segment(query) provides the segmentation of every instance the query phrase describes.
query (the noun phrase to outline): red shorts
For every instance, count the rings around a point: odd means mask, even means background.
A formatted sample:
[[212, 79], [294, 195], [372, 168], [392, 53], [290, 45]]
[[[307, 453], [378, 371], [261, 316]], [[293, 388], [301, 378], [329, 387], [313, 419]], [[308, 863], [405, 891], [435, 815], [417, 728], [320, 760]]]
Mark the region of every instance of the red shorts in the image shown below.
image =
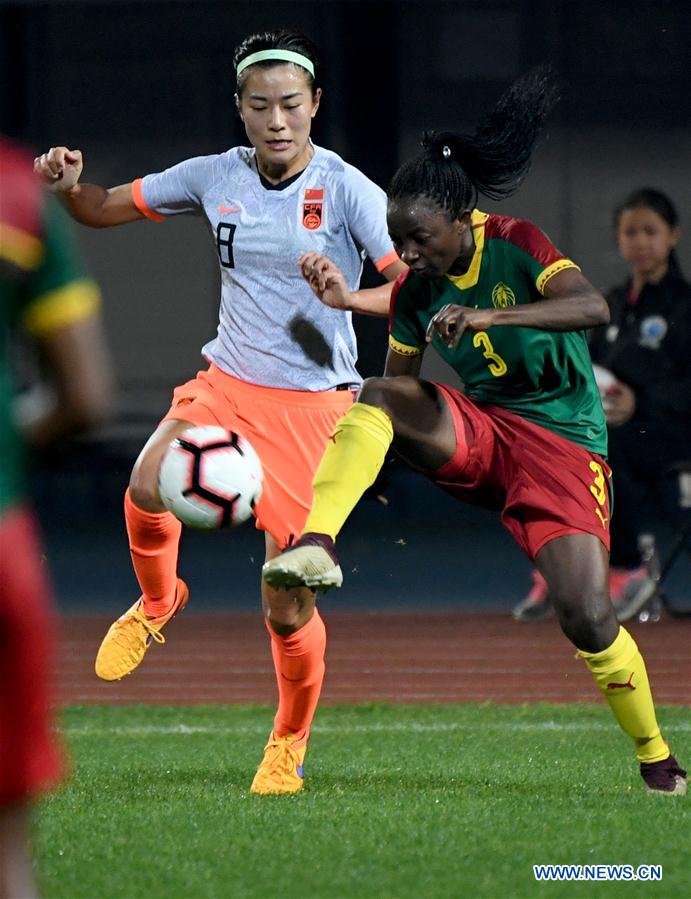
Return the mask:
[[262, 496], [255, 510], [257, 527], [270, 533], [280, 546], [284, 547], [294, 538], [301, 534], [312, 503], [312, 480], [337, 422], [348, 411], [354, 400], [351, 390], [313, 392], [279, 389], [255, 385], [236, 379], [212, 364], [208, 371], [199, 372], [197, 377], [175, 389], [171, 407], [163, 420], [183, 420], [195, 425], [218, 425], [237, 432], [248, 439], [261, 459], [264, 475]]
[[17, 507], [7, 511], [0, 521], [0, 804], [21, 802], [55, 783], [60, 775], [61, 765], [51, 724], [49, 680], [53, 655], [54, 621], [33, 516], [25, 509]]
[[587, 533], [598, 537], [609, 551], [610, 486], [611, 470], [604, 459], [577, 444], [502, 408], [477, 404], [453, 388], [437, 383], [437, 387], [449, 406], [453, 418], [457, 439], [457, 453], [431, 478], [444, 490], [462, 501], [501, 511], [501, 521], [523, 550], [533, 559], [544, 545], [551, 540], [568, 534]]

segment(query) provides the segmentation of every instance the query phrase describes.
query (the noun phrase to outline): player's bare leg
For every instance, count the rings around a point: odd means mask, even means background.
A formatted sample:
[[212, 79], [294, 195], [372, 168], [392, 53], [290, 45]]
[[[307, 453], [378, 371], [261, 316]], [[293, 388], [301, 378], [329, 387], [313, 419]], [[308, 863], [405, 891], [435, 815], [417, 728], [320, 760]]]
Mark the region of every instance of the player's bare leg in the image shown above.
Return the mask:
[[556, 538], [542, 548], [536, 558], [536, 564], [545, 578], [563, 631], [579, 651], [621, 727], [633, 740], [640, 765], [641, 774], [649, 792], [665, 795], [684, 795], [687, 789], [686, 772], [679, 766], [662, 737], [657, 722], [645, 664], [636, 644], [627, 631], [619, 625], [608, 592], [608, 555], [599, 538], [589, 534], [574, 534]]
[[620, 629], [609, 596], [608, 555], [605, 547], [598, 538], [590, 534], [572, 534], [560, 537], [549, 542], [541, 549], [535, 560], [538, 569], [545, 579], [564, 633], [578, 649], [593, 653], [603, 650], [613, 642]]
[[[279, 705], [263, 758], [251, 786], [251, 792], [262, 794], [296, 793], [303, 788], [303, 766], [310, 728], [321, 690], [323, 680], [326, 634], [323, 622], [316, 608], [315, 593], [305, 586], [286, 589], [274, 589], [262, 580], [262, 606], [271, 639], [271, 647], [279, 694]], [[266, 533], [266, 561], [280, 555], [281, 547], [272, 536]]]
[[[262, 579], [261, 588], [262, 609], [269, 627], [280, 636], [286, 637], [303, 627], [313, 616], [316, 606], [316, 593], [307, 587], [296, 587], [288, 589], [274, 589]], [[275, 558], [282, 552], [280, 545], [270, 534], [266, 533], [265, 538], [265, 562]]]
[[177, 576], [177, 558], [181, 524], [163, 505], [160, 499], [158, 481], [160, 465], [170, 441], [193, 425], [183, 420], [169, 420], [160, 424], [145, 445], [134, 466], [125, 500], [125, 514], [133, 565], [143, 594], [109, 629], [98, 651], [95, 666], [96, 673], [102, 679], [111, 681], [122, 678], [138, 667], [152, 642], [165, 643], [161, 630], [186, 604], [189, 595], [187, 587]]
[[400, 456], [410, 464], [426, 473], [434, 473], [451, 459], [455, 452], [457, 443], [454, 425], [448, 405], [434, 384], [412, 377], [403, 376], [392, 378], [369, 378], [364, 383], [357, 401], [380, 408], [392, 420], [394, 432], [393, 447]]

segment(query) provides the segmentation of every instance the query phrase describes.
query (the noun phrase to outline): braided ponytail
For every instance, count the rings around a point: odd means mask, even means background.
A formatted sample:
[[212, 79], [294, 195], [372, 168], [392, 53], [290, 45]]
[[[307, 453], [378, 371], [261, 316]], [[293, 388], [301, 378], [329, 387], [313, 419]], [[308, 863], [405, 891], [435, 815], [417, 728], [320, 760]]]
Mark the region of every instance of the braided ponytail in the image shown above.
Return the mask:
[[425, 196], [431, 199], [454, 219], [476, 204], [478, 194], [497, 200], [510, 196], [517, 190], [530, 168], [532, 153], [546, 118], [559, 97], [549, 67], [543, 66], [531, 71], [516, 81], [500, 99], [494, 108], [480, 123], [473, 135], [450, 132], [426, 131], [422, 138], [423, 153], [403, 165], [392, 178], [388, 193], [390, 199]]

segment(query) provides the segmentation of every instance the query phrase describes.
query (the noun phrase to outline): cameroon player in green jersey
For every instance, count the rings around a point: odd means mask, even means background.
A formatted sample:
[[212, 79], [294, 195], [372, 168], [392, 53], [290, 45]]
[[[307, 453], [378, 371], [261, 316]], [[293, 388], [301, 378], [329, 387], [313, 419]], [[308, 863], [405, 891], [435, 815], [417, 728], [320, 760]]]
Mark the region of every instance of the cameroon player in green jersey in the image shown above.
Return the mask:
[[[99, 421], [105, 413], [111, 388], [99, 312], [100, 295], [96, 284], [85, 276], [67, 218], [54, 201], [47, 199], [32, 171], [31, 157], [0, 135], [0, 682], [0, 897], [33, 897], [37, 895], [28, 845], [29, 805], [35, 797], [58, 781], [62, 767], [52, 730], [50, 675], [55, 635], [48, 580], [33, 513], [28, 507], [27, 449], [44, 449]], [[43, 363], [50, 401], [17, 405], [9, 345], [16, 331], [29, 333]]]
[[[545, 578], [564, 633], [577, 648], [623, 730], [632, 738], [647, 789], [672, 796], [686, 793], [687, 779], [659, 732], [644, 662], [632, 637], [618, 623], [607, 591], [610, 504], [605, 422], [586, 343], [585, 330], [608, 321], [608, 304], [574, 265], [531, 223], [476, 210], [478, 193], [496, 200], [513, 194], [529, 168], [533, 147], [557, 95], [548, 73], [538, 69], [516, 82], [472, 135], [427, 132], [421, 154], [398, 169], [388, 191], [388, 227], [396, 249], [410, 269], [396, 280], [391, 299], [389, 349], [384, 377], [366, 380], [355, 405], [338, 424], [315, 477], [313, 506], [301, 539], [291, 548], [264, 566], [264, 578], [273, 586], [309, 585], [319, 590], [342, 584], [333, 542], [354, 505], [378, 474], [389, 446], [457, 499], [500, 511], [502, 521]], [[324, 257], [303, 258], [303, 272], [317, 296], [329, 305], [346, 305], [347, 291], [338, 269]], [[419, 379], [421, 356], [429, 344], [461, 375], [463, 391]]]

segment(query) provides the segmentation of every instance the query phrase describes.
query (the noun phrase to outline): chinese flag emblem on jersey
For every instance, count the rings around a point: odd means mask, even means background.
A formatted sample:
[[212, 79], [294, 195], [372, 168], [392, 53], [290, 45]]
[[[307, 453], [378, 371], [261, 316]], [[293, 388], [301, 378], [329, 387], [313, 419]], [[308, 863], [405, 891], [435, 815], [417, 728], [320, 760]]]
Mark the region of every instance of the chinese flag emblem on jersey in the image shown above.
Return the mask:
[[324, 192], [322, 188], [309, 188], [304, 191], [303, 213], [302, 218], [303, 226], [309, 230], [316, 230], [321, 226], [323, 214], [323, 200]]

